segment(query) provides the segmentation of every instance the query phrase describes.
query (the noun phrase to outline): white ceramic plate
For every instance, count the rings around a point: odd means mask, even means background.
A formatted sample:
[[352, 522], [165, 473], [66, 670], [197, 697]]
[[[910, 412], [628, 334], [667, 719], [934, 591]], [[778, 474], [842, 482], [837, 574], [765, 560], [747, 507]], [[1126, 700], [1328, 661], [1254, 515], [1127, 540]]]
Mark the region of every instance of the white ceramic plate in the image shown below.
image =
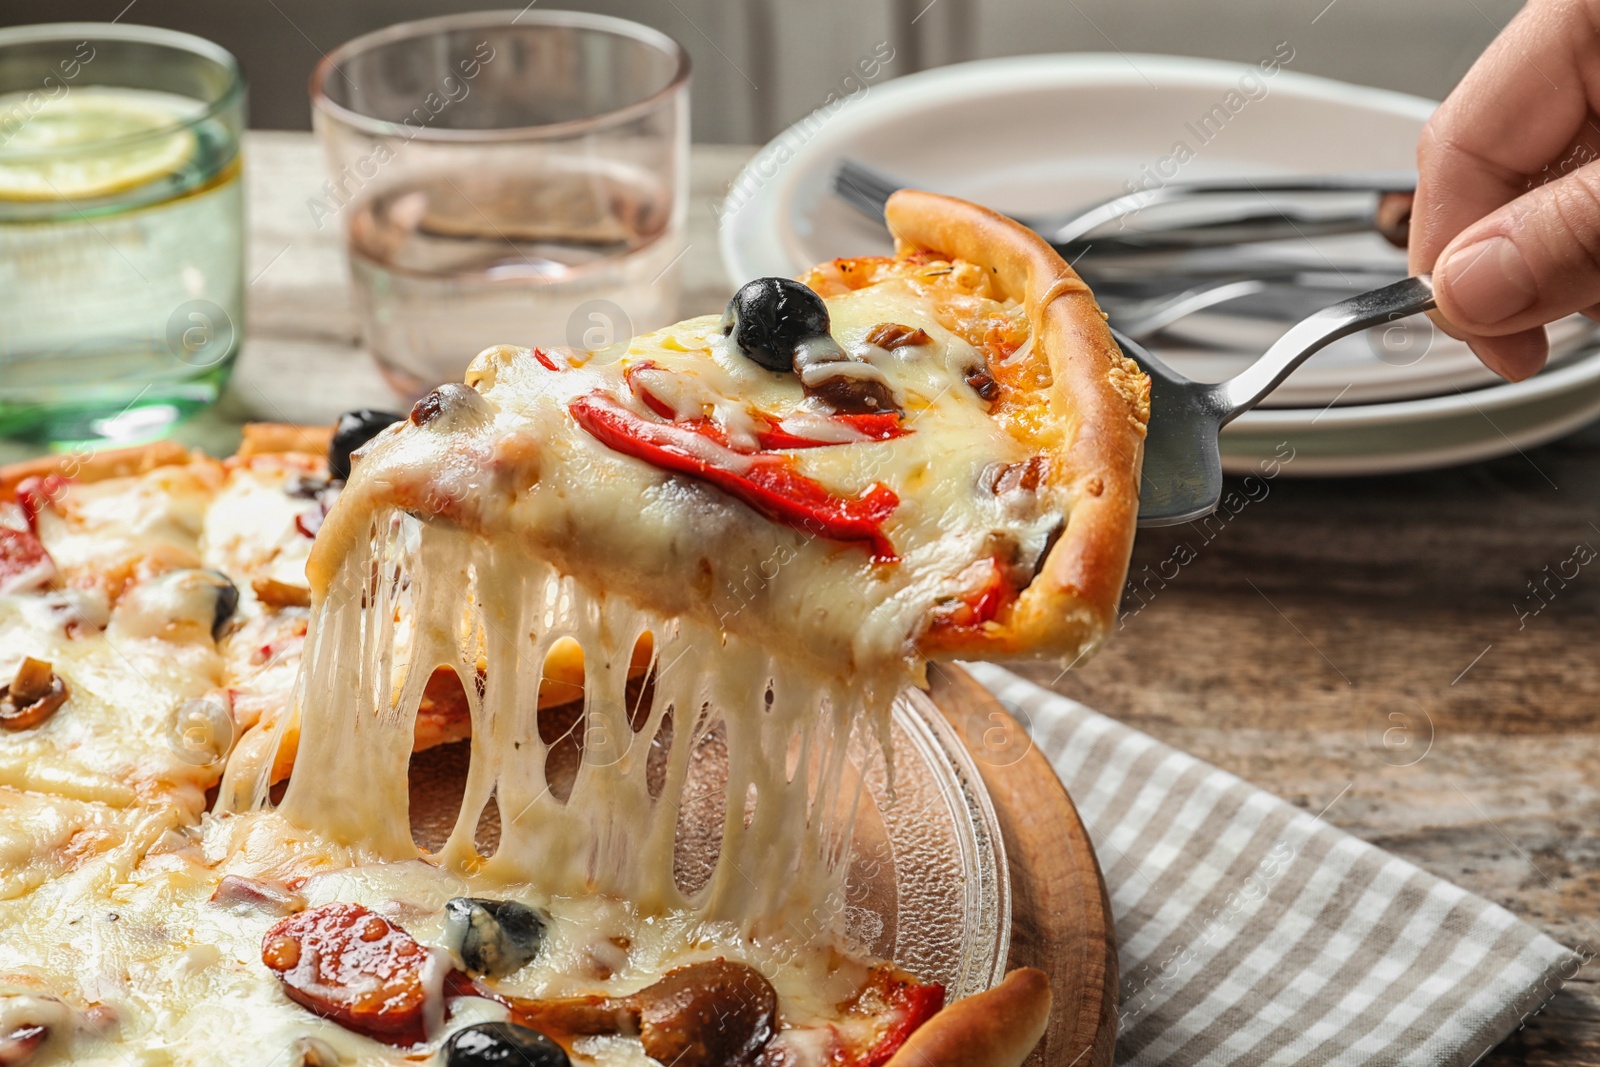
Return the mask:
[[[720, 238], [725, 263], [734, 282], [765, 275], [791, 275], [830, 257], [888, 252], [888, 235], [828, 191], [837, 161], [847, 155], [934, 188], [1014, 213], [1048, 213], [1122, 194], [1141, 173], [1181, 180], [1221, 176], [1404, 169], [1413, 166], [1417, 133], [1435, 105], [1424, 99], [1297, 74], [1289, 64], [1268, 76], [1256, 67], [1176, 57], [1073, 54], [989, 60], [941, 68], [874, 86], [793, 126], [764, 149], [737, 179], [723, 213]], [[1464, 346], [1423, 326], [1397, 346], [1359, 334], [1312, 358], [1275, 395], [1276, 408], [1247, 412], [1222, 436], [1225, 468], [1245, 472], [1288, 440], [1298, 456], [1285, 473], [1327, 475], [1423, 469], [1502, 454], [1558, 437], [1600, 413], [1600, 363], [1579, 355], [1520, 385], [1499, 385]], [[1204, 381], [1226, 377], [1247, 361], [1246, 350], [1217, 352], [1170, 343], [1154, 348], [1176, 368]], [[1335, 238], [1365, 262], [1403, 265], [1403, 258], [1376, 238]], [[1588, 327], [1559, 324], [1552, 337], [1563, 355], [1578, 349]], [[1310, 244], [1287, 253], [1310, 268], [1325, 266], [1328, 244]], [[1203, 323], [1213, 338], [1226, 322]], [[1255, 333], [1239, 345], [1270, 343]]]

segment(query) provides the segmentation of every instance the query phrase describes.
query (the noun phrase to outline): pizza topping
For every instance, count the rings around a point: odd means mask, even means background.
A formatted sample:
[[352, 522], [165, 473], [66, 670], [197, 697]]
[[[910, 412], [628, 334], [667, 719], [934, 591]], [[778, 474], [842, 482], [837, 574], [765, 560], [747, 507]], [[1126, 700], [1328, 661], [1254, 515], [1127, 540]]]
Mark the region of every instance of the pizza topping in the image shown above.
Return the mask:
[[752, 280], [740, 288], [729, 302], [722, 321], [722, 333], [731, 335], [742, 353], [769, 370], [786, 372], [795, 367], [795, 350], [805, 340], [828, 336], [830, 325], [829, 313], [821, 297], [804, 285], [786, 278], [770, 277]]
[[490, 1022], [464, 1028], [454, 1033], [445, 1045], [444, 1067], [569, 1067], [571, 1061], [560, 1045], [536, 1030], [512, 1023]]
[[47, 510], [55, 510], [67, 491], [70, 482], [60, 475], [52, 473], [44, 476], [34, 476], [23, 479], [15, 488], [15, 498], [25, 517], [30, 532], [37, 533], [39, 516]]
[[225, 906], [239, 905], [268, 914], [287, 915], [302, 911], [305, 907], [305, 898], [281, 882], [262, 880], [227, 874], [220, 881], [210, 900], [214, 904]]
[[923, 329], [910, 327], [898, 323], [886, 322], [875, 325], [864, 337], [864, 342], [890, 351], [904, 347], [913, 347], [928, 344], [931, 339]]
[[1015, 493], [1034, 493], [1044, 480], [1048, 470], [1048, 461], [1044, 456], [1036, 455], [1022, 462], [992, 464], [983, 471], [979, 483], [996, 496], [1004, 496]]
[[[328, 478], [315, 475], [296, 475], [287, 479], [282, 486], [284, 494], [294, 499], [313, 500], [321, 500], [324, 493], [332, 489], [332, 484]], [[348, 470], [348, 456], [346, 456], [346, 467]]]
[[898, 410], [891, 385], [881, 369], [848, 355], [829, 334], [830, 317], [822, 298], [801, 283], [782, 278], [761, 278], [745, 284], [729, 302], [722, 324], [724, 334], [731, 334], [740, 351], [769, 370], [796, 372], [807, 395], [815, 397], [843, 413], [889, 412]]
[[763, 449], [802, 449], [860, 442], [890, 440], [913, 432], [904, 427], [902, 417], [896, 412], [861, 414], [836, 414], [825, 416], [798, 413], [776, 423], [769, 423], [767, 428], [757, 432], [758, 442]]
[[403, 420], [404, 416], [395, 413], [373, 409], [360, 409], [343, 413], [337, 421], [328, 449], [328, 464], [331, 477], [338, 479], [349, 479], [355, 452], [388, 426]]
[[217, 570], [205, 570], [198, 573], [216, 578], [214, 592], [215, 602], [213, 610], [212, 633], [214, 639], [220, 638], [225, 627], [237, 609], [239, 601], [239, 589], [225, 574]]
[[648, 422], [603, 392], [596, 392], [570, 401], [569, 410], [578, 424], [604, 445], [668, 471], [701, 479], [733, 496], [774, 522], [830, 539], [869, 545], [875, 562], [891, 562], [899, 558], [881, 526], [900, 503], [898, 496], [884, 484], [875, 483], [857, 498], [842, 497], [795, 470], [792, 457], [771, 453], [741, 454], [696, 431], [677, 424]]
[[977, 628], [997, 618], [1005, 604], [1015, 595], [1016, 590], [1008, 576], [1008, 569], [1001, 560], [992, 557], [971, 563], [957, 578], [963, 590], [960, 595], [947, 598], [935, 606], [931, 625], [936, 628]]
[[[896, 438], [909, 433], [898, 411], [823, 414], [801, 410], [781, 419], [761, 411], [738, 411], [738, 428], [728, 429], [705, 414], [706, 409], [717, 405], [707, 402], [705, 391], [695, 388], [685, 377], [664, 370], [648, 359], [628, 365], [623, 376], [633, 394], [653, 413], [702, 434], [718, 444], [746, 454], [757, 448], [768, 450], [802, 449]], [[729, 417], [725, 408], [718, 411], [718, 418]]]
[[0, 1037], [0, 1067], [19, 1067], [30, 1062], [49, 1036], [49, 1028], [41, 1025], [27, 1025], [18, 1028]]
[[237, 587], [219, 571], [203, 569], [185, 569], [171, 571], [133, 586], [124, 594], [112, 616], [112, 625], [121, 635], [170, 640], [219, 636], [236, 609], [239, 596]]
[[1000, 397], [1000, 386], [985, 367], [973, 367], [964, 374], [963, 379], [967, 385], [977, 393], [979, 397], [987, 403], [992, 403]]
[[445, 942], [461, 959], [469, 972], [500, 978], [513, 973], [535, 958], [542, 946], [547, 920], [539, 911], [515, 901], [459, 897], [447, 901]]
[[892, 386], [883, 370], [871, 363], [853, 358], [843, 351], [830, 336], [824, 335], [802, 341], [795, 349], [794, 368], [807, 395], [823, 401], [838, 411], [850, 413], [888, 412], [899, 410]]
[[269, 929], [262, 942], [262, 960], [279, 978], [287, 995], [312, 1011], [358, 1033], [396, 1045], [416, 1044], [426, 1037], [427, 975], [436, 966], [428, 950], [399, 928], [359, 904], [333, 902], [286, 918]]
[[945, 988], [937, 983], [924, 984], [890, 966], [881, 966], [875, 969], [868, 983], [848, 1007], [849, 1011], [869, 1014], [880, 1020], [873, 1038], [864, 1048], [842, 1060], [844, 1067], [883, 1067], [905, 1043], [914, 1032], [944, 1007]]
[[0, 688], [0, 728], [10, 731], [29, 729], [43, 723], [60, 708], [70, 694], [65, 682], [54, 672], [51, 663], [26, 656], [19, 666], [10, 684]]
[[34, 533], [0, 524], [0, 595], [33, 590], [49, 583], [56, 575], [56, 567], [48, 552]]
[[619, 998], [591, 996], [542, 1001], [505, 998], [515, 1021], [549, 1031], [574, 1035], [611, 1035], [638, 1036], [648, 1056], [672, 1067], [745, 1067], [751, 1065], [776, 1032], [777, 996], [770, 982], [758, 971], [746, 965], [719, 959], [670, 970], [662, 979], [632, 995]]
[[346, 1062], [339, 1052], [326, 1042], [314, 1037], [302, 1036], [295, 1041], [292, 1051], [293, 1057], [290, 1062], [296, 1067], [339, 1067]]
[[251, 580], [252, 590], [257, 600], [266, 606], [275, 608], [290, 607], [308, 607], [310, 603], [310, 591], [308, 587], [288, 584], [269, 577]]

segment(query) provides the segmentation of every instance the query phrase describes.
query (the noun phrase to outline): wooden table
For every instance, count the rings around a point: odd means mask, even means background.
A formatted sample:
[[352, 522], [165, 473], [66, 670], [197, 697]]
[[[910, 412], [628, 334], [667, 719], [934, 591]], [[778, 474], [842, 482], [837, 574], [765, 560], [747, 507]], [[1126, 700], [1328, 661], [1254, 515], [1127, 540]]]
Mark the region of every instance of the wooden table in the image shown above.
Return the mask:
[[[1418, 475], [1339, 481], [1274, 480], [1269, 493], [1224, 524], [1144, 531], [1134, 552], [1133, 575], [1157, 574], [1127, 605], [1121, 631], [1097, 658], [1066, 675], [1033, 669], [1032, 677], [1289, 799], [1381, 847], [1507, 907], [1569, 946], [1600, 952], [1600, 558], [1565, 583], [1547, 579], [1584, 544], [1600, 554], [1600, 430], [1593, 427], [1554, 445], [1474, 466]], [[248, 338], [230, 393], [216, 410], [184, 429], [182, 437], [227, 452], [243, 419], [325, 421], [352, 407], [395, 403], [360, 347], [335, 225], [318, 230], [306, 205], [323, 179], [320, 159], [308, 134], [256, 133], [247, 139], [250, 224]], [[1554, 1001], [1484, 1062], [1600, 1065], [1600, 964], [1589, 963]], [[731, 292], [717, 254], [713, 204], [751, 150], [703, 145], [695, 149], [683, 315], [717, 310]], [[1173, 578], [1160, 579], [1162, 561], [1193, 554]], [[1539, 581], [1544, 605], [1530, 597], [1529, 581]]]

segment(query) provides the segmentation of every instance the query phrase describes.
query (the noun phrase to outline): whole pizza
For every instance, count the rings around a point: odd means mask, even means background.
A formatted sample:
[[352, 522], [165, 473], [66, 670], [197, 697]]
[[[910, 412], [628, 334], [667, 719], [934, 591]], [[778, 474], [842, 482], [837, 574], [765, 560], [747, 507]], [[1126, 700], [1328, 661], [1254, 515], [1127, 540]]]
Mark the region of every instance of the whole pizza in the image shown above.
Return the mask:
[[[332, 429], [252, 425], [237, 455], [220, 461], [171, 445], [38, 461], [0, 475], [0, 1063], [583, 1065], [705, 1067], [1007, 1067], [1021, 1063], [1042, 1034], [1051, 1008], [1048, 977], [1022, 968], [988, 992], [947, 1004], [943, 987], [866, 951], [819, 910], [842, 886], [861, 783], [850, 738], [887, 738], [890, 702], [936, 658], [1080, 660], [1109, 632], [1133, 536], [1150, 383], [1116, 347], [1090, 291], [1043, 241], [999, 215], [949, 198], [902, 191], [888, 205], [896, 255], [831, 261], [797, 279], [756, 279], [720, 315], [692, 319], [597, 352], [496, 346], [403, 415], [353, 411]], [[471, 739], [456, 823], [431, 852], [413, 839], [408, 775], [414, 750]], [[718, 769], [716, 818], [689, 826], [709, 757]]]

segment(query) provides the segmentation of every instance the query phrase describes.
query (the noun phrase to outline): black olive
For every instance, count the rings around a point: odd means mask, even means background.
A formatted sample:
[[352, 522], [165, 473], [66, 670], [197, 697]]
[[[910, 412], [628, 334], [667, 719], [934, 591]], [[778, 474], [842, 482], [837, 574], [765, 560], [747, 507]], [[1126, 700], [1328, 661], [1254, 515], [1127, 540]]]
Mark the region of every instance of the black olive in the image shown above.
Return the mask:
[[446, 937], [470, 972], [495, 977], [503, 977], [520, 969], [538, 955], [548, 921], [535, 909], [514, 901], [462, 897], [449, 900], [446, 905], [447, 922]]
[[360, 409], [343, 413], [338, 420], [329, 446], [328, 461], [330, 475], [337, 479], [347, 479], [351, 472], [351, 453], [366, 443], [389, 425], [401, 421], [406, 417], [395, 413], [372, 409]]
[[828, 311], [821, 297], [803, 284], [785, 278], [769, 277], [754, 280], [741, 287], [728, 304], [722, 323], [723, 333], [732, 335], [740, 350], [762, 366], [775, 371], [792, 370], [794, 349], [804, 339], [828, 334], [830, 323]]
[[221, 571], [208, 569], [202, 573], [217, 579], [212, 633], [214, 639], [220, 638], [222, 631], [237, 609], [239, 601], [239, 592], [237, 586]]
[[284, 484], [283, 490], [286, 495], [296, 499], [315, 500], [320, 498], [323, 492], [330, 488], [330, 479], [315, 475], [301, 475], [289, 478]]
[[473, 1025], [454, 1032], [443, 1048], [444, 1067], [564, 1067], [570, 1067], [569, 1057], [559, 1044], [539, 1031], [513, 1023], [492, 1022]]

